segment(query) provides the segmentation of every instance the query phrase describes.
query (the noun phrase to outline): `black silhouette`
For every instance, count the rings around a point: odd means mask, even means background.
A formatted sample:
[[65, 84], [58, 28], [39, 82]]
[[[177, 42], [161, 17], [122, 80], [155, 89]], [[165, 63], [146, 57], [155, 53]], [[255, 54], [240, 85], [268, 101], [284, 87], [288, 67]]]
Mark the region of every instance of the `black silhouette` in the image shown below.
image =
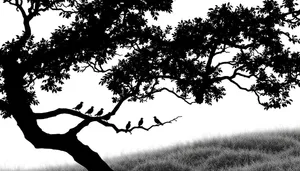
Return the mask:
[[77, 106], [72, 109], [79, 110], [83, 107], [83, 102], [80, 102]]
[[127, 125], [126, 126], [126, 131], [128, 131], [131, 126], [131, 121], [128, 121]]
[[84, 114], [91, 115], [93, 113], [94, 107], [93, 106]]
[[143, 123], [143, 118], [141, 118], [138, 123], [138, 126], [141, 127]]
[[101, 108], [100, 110], [95, 116], [99, 117], [100, 116], [103, 114], [103, 110], [105, 109]]
[[162, 125], [162, 124], [159, 119], [158, 120], [156, 116], [154, 116], [154, 119], [155, 123], [160, 124], [158, 125]]
[[[290, 90], [300, 85], [299, 73], [300, 49], [290, 50], [289, 43], [299, 45], [298, 36], [293, 32], [300, 27], [300, 7], [295, 1], [287, 0], [280, 2], [265, 0], [261, 7], [250, 8], [241, 6], [236, 8], [229, 4], [225, 4], [209, 9], [209, 15], [204, 19], [200, 17], [181, 22], [176, 26], [163, 29], [152, 25], [144, 15], [149, 12], [155, 20], [160, 12], [172, 12], [172, 0], [125, 0], [121, 1], [111, 0], [93, 1], [64, 1], [65, 9], [59, 0], [27, 0], [25, 6], [22, 0], [5, 0], [0, 2], [16, 8], [22, 18], [22, 33], [14, 37], [9, 38], [0, 48], [0, 84], [1, 94], [6, 94], [0, 97], [0, 114], [3, 118], [12, 117], [16, 120], [18, 126], [28, 141], [36, 147], [63, 151], [71, 155], [74, 160], [90, 171], [113, 171], [103, 160], [100, 156], [77, 138], [77, 134], [91, 122], [98, 120], [100, 124], [119, 132], [126, 132], [124, 128], [119, 128], [113, 123], [103, 121], [111, 119], [112, 114], [102, 115], [98, 118], [83, 117], [76, 112], [83, 109], [79, 106], [74, 108], [76, 111], [62, 108], [42, 113], [34, 113], [31, 106], [39, 104], [35, 84], [38, 80], [42, 80], [40, 87], [42, 91], [56, 93], [62, 90], [61, 85], [69, 78], [72, 71], [79, 72], [90, 70], [100, 74], [99, 85], [107, 87], [112, 93], [113, 111], [114, 116], [125, 101], [132, 101], [145, 102], [154, 98], [156, 94], [163, 91], [171, 94], [188, 104], [200, 104], [204, 103], [212, 105], [222, 99], [226, 94], [226, 88], [222, 83], [227, 82], [244, 91], [254, 94], [258, 103], [266, 109], [285, 107], [291, 103]], [[49, 38], [38, 40], [33, 39], [34, 34], [30, 24], [31, 20], [51, 10], [58, 10], [63, 18], [73, 23], [60, 26], [51, 33]], [[62, 114], [67, 114], [84, 119], [66, 133], [58, 135], [44, 132], [37, 123], [36, 119], [45, 119], [58, 116]], [[128, 51], [118, 63], [110, 63], [120, 56], [116, 51], [124, 49]], [[253, 79], [253, 83], [250, 88], [242, 86], [245, 79]], [[172, 81], [175, 89], [160, 83], [161, 80]], [[229, 51], [231, 58], [214, 60]], [[162, 122], [166, 124], [177, 119], [172, 120]], [[80, 93], [74, 92], [74, 98]], [[229, 74], [224, 74], [225, 67]], [[87, 90], [82, 88], [82, 93]], [[129, 132], [136, 128], [132, 127]]]
[[111, 117], [111, 113], [109, 111], [109, 113], [101, 117], [101, 119], [105, 120], [109, 120]]

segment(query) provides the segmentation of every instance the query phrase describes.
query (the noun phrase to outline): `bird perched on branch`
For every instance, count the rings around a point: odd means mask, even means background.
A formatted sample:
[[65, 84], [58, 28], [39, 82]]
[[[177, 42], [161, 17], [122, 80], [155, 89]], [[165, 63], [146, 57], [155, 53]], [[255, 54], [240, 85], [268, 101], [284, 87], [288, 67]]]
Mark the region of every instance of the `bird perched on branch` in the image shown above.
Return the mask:
[[95, 107], [92, 106], [85, 114], [91, 115], [92, 114], [94, 109], [93, 108]]
[[101, 119], [106, 120], [106, 121], [110, 119], [111, 117], [111, 112], [110, 112], [105, 115], [101, 117]]
[[95, 116], [99, 117], [100, 116], [103, 114], [103, 110], [105, 109], [101, 108], [100, 110]]
[[126, 126], [126, 131], [128, 131], [131, 126], [131, 121], [128, 121], [127, 125]]
[[80, 110], [82, 108], [83, 104], [83, 102], [80, 102], [77, 106], [72, 109], [76, 110]]
[[154, 118], [155, 123], [160, 124], [158, 125], [162, 125], [162, 124], [159, 119], [155, 118], [157, 117], [155, 115]]
[[138, 123], [138, 126], [141, 127], [143, 123], [143, 118], [141, 118]]

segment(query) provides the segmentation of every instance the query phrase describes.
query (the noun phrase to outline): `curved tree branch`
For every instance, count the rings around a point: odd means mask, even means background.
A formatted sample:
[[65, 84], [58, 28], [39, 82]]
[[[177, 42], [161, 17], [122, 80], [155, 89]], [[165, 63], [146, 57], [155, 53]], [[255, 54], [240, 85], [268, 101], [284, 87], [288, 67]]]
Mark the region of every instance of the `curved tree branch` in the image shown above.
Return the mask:
[[57, 109], [52, 111], [41, 113], [33, 113], [35, 114], [35, 118], [38, 119], [46, 119], [57, 116], [61, 114], [68, 114], [84, 119], [88, 119], [92, 117], [89, 116], [81, 113], [81, 112], [70, 109], [64, 108], [59, 108]]
[[157, 124], [155, 125], [153, 125], [148, 128], [146, 128], [142, 126], [141, 127], [137, 126], [133, 127], [127, 131], [131, 133], [131, 131], [133, 131], [135, 129], [140, 129], [138, 128], [143, 129], [147, 131], [148, 131], [152, 128], [157, 126], [161, 126], [168, 123], [173, 123], [171, 122], [177, 121], [177, 119], [183, 116], [178, 116], [175, 118], [174, 118], [171, 120], [164, 122], [163, 121], [161, 125]]
[[[136, 126], [129, 129], [129, 130], [118, 128], [115, 124], [111, 123], [104, 119], [102, 119], [106, 117], [104, 116], [110, 115], [111, 111], [110, 113], [101, 117], [95, 117], [89, 116], [73, 110], [64, 108], [60, 108], [53, 111], [42, 113], [35, 113], [35, 118], [38, 119], [45, 119], [57, 116], [61, 114], [68, 114], [79, 117], [83, 119], [78, 125], [70, 129], [67, 133], [68, 134], [76, 135], [78, 133], [85, 127], [89, 125], [90, 123], [95, 121], [107, 127], [109, 127], [113, 128], [116, 132], [116, 133], [123, 132], [127, 133], [127, 132], [131, 133], [134, 129], [143, 129], [147, 131], [148, 131], [152, 128], [157, 126], [161, 126], [159, 124], [153, 125], [148, 128]], [[168, 123], [172, 123], [173, 121], [177, 121], [178, 117], [179, 118], [183, 116], [177, 116], [177, 117], [173, 119], [162, 123], [161, 125], [167, 124]]]
[[265, 107], [266, 107], [266, 103], [263, 103], [261, 102], [259, 93], [257, 91], [253, 91], [257, 97], [257, 100], [259, 104]]
[[[234, 70], [232, 75], [230, 76], [224, 76], [215, 78], [216, 81], [220, 81], [233, 79], [238, 75], [243, 76], [247, 76], [238, 72], [238, 71], [242, 71], [240, 70], [244, 68], [244, 65], [243, 65], [239, 67], [238, 67]], [[250, 77], [254, 76], [256, 75], [252, 75]]]
[[214, 68], [216, 69], [223, 65], [231, 65], [232, 67], [237, 63], [233, 61], [223, 61], [225, 62], [221, 62], [217, 64]]
[[243, 87], [236, 82], [232, 79], [228, 79], [229, 81], [236, 85], [239, 89], [244, 90], [248, 92], [252, 92], [253, 91], [250, 87], [250, 89]]
[[105, 73], [109, 71], [113, 71], [110, 69], [103, 69], [103, 68], [97, 61], [95, 62], [88, 61], [83, 63], [87, 64], [86, 66], [82, 66], [82, 69], [81, 67], [80, 72], [84, 72], [87, 68], [91, 68], [94, 72], [99, 73]]
[[158, 92], [164, 91], [164, 90], [169, 92], [170, 93], [174, 95], [178, 98], [181, 99], [186, 103], [190, 105], [194, 104], [195, 103], [197, 102], [190, 102], [186, 100], [188, 99], [179, 95], [175, 92], [174, 91], [169, 89], [165, 87], [163, 88], [161, 88], [155, 91], [155, 93]]
[[[146, 128], [142, 126], [141, 127], [137, 126], [135, 126], [131, 128], [128, 130], [124, 129], [120, 129], [114, 124], [104, 121], [100, 120], [102, 121], [99, 121], [101, 124], [107, 127], [112, 127], [115, 131], [117, 133], [123, 132], [132, 134], [132, 131], [136, 129], [142, 129], [148, 131], [154, 127], [159, 126], [160, 126], [159, 124], [151, 125], [150, 127]], [[165, 122], [161, 122], [163, 123], [160, 125], [168, 124], [166, 123], [171, 123], [175, 121], [177, 121], [178, 117], [179, 118], [183, 116], [177, 116], [177, 117]]]

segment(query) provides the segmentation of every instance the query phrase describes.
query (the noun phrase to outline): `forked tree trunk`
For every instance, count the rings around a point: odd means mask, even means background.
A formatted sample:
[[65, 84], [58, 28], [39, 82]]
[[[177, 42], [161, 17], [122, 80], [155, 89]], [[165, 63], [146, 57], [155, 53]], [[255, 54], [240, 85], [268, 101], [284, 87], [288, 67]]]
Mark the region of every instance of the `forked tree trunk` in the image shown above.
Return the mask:
[[[15, 118], [26, 139], [33, 144], [36, 148], [53, 149], [62, 151], [66, 152], [72, 156], [75, 161], [84, 167], [89, 171], [113, 171], [101, 158], [97, 153], [93, 151], [86, 145], [80, 142], [75, 135], [63, 134], [49, 134], [42, 131], [37, 125], [36, 121], [29, 119], [25, 117], [20, 117], [15, 117]], [[22, 112], [22, 116], [25, 114]]]
[[100, 157], [97, 153], [93, 151], [87, 146], [81, 143], [77, 138], [76, 134], [72, 134], [68, 133], [64, 134], [49, 134], [45, 132], [38, 126], [37, 121], [31, 108], [27, 98], [28, 96], [27, 92], [23, 89], [23, 75], [21, 75], [13, 68], [17, 68], [17, 64], [12, 65], [4, 67], [3, 75], [5, 79], [4, 87], [6, 94], [10, 112], [16, 121], [19, 127], [23, 133], [25, 138], [37, 148], [51, 149], [58, 150], [66, 152], [72, 156], [74, 160], [84, 167], [89, 171], [113, 171]]
[[32, 111], [26, 100], [22, 95], [24, 92], [16, 87], [15, 86], [9, 88], [7, 92], [7, 96], [10, 107], [12, 105], [11, 112], [19, 127], [23, 133], [25, 138], [37, 148], [51, 149], [58, 150], [66, 152], [72, 156], [76, 162], [83, 166], [89, 171], [113, 171], [100, 157], [97, 153], [93, 151], [87, 146], [81, 143], [77, 138], [76, 134], [72, 134], [68, 133], [64, 134], [49, 134], [45, 132], [39, 127]]

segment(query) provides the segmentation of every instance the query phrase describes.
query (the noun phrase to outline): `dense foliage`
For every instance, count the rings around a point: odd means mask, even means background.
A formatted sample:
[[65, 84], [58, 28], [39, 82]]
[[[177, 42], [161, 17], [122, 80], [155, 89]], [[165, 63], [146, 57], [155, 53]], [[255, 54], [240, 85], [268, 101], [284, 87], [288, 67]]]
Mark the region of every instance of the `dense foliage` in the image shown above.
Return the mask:
[[[112, 171], [98, 155], [78, 140], [76, 135], [91, 122], [95, 121], [105, 126], [113, 128], [117, 132], [131, 133], [132, 129], [143, 129], [147, 131], [156, 126], [160, 126], [176, 120], [181, 116], [162, 123], [158, 122], [148, 128], [141, 126], [132, 127], [128, 125], [126, 129], [120, 129], [114, 124], [109, 122], [110, 117], [116, 114], [121, 105], [126, 101], [136, 101], [143, 102], [153, 99], [155, 94], [163, 91], [167, 91], [189, 104], [210, 104], [223, 98], [227, 94], [223, 83], [227, 81], [241, 89], [255, 94], [259, 103], [266, 109], [284, 107], [291, 104], [292, 100], [289, 94], [290, 90], [300, 85], [300, 52], [289, 47], [292, 43], [299, 46], [300, 40], [293, 32], [300, 24], [300, 10], [296, 0], [284, 0], [280, 3], [274, 0], [264, 0], [262, 6], [248, 7], [241, 5], [234, 7], [229, 3], [224, 4], [210, 8], [205, 18], [198, 17], [193, 19], [180, 21], [177, 26], [164, 28], [148, 23], [149, 18], [157, 20], [161, 12], [171, 13], [173, 0], [26, 0], [4, 0], [3, 2], [14, 6], [23, 18], [24, 30], [21, 34], [3, 44], [0, 48], [0, 90], [1, 94], [0, 109], [4, 118], [13, 116], [25, 137], [29, 141], [37, 148], [50, 148], [68, 152], [76, 161], [89, 170], [98, 170], [105, 167], [107, 171]], [[66, 109], [59, 109], [43, 113], [35, 113], [30, 106], [39, 104], [34, 85], [38, 80], [43, 83], [39, 86], [43, 90], [55, 93], [62, 90], [63, 81], [71, 78], [70, 71], [83, 72], [88, 68], [99, 74], [99, 84], [113, 92], [112, 101], [116, 104], [113, 110], [100, 117], [87, 116], [78, 110]], [[34, 41], [34, 35], [31, 31], [30, 21], [35, 17], [51, 10], [59, 11], [61, 17], [69, 19], [71, 24], [62, 25], [52, 32], [50, 38]], [[69, 114], [83, 119], [83, 121], [63, 135], [51, 135], [42, 131], [35, 120], [54, 117], [60, 114]], [[251, 81], [250, 85], [243, 85], [244, 80]], [[88, 155], [89, 159], [82, 157], [81, 153]], [[72, 141], [73, 147], [68, 146]], [[117, 60], [117, 64], [111, 64]]]

